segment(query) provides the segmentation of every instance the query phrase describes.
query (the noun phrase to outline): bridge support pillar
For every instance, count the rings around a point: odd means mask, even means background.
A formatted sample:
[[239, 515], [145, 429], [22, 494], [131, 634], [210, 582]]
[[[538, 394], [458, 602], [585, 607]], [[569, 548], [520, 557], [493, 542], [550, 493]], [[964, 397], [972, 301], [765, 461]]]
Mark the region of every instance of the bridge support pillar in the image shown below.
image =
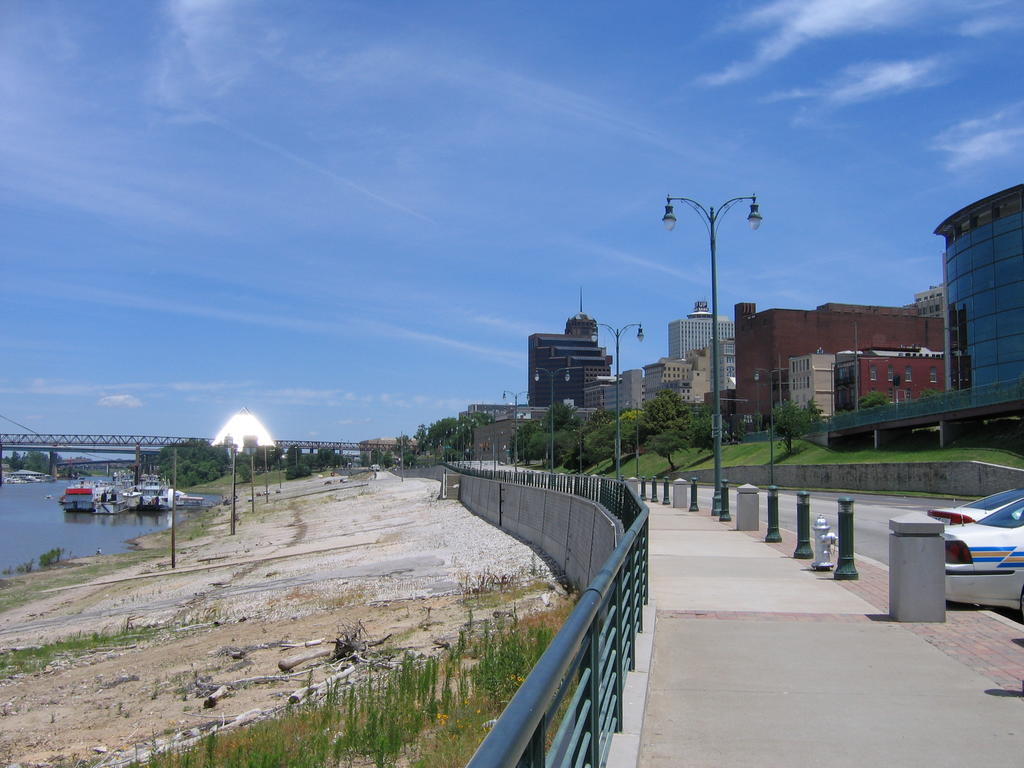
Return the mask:
[[55, 477], [56, 461], [56, 451], [49, 451], [48, 456], [48, 473], [51, 477]]
[[939, 446], [942, 448], [946, 447], [956, 439], [963, 432], [963, 425], [961, 422], [939, 421]]

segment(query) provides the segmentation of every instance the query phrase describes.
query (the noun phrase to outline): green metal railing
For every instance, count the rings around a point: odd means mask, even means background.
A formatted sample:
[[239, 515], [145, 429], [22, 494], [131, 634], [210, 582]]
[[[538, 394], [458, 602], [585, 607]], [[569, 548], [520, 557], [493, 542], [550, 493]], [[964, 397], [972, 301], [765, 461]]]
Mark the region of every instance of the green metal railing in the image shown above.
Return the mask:
[[938, 415], [978, 407], [1008, 403], [1024, 399], [1024, 378], [1001, 382], [960, 390], [954, 390], [915, 400], [851, 412], [840, 413], [812, 428], [811, 433], [827, 432], [923, 416]]
[[482, 478], [572, 494], [599, 503], [622, 522], [624, 533], [599, 573], [582, 592], [575, 608], [469, 762], [466, 768], [598, 768], [606, 763], [612, 734], [621, 730], [623, 719], [623, 689], [626, 673], [636, 667], [636, 633], [643, 631], [642, 610], [648, 599], [648, 509], [625, 483], [601, 477], [512, 471], [449, 466], [452, 471]]

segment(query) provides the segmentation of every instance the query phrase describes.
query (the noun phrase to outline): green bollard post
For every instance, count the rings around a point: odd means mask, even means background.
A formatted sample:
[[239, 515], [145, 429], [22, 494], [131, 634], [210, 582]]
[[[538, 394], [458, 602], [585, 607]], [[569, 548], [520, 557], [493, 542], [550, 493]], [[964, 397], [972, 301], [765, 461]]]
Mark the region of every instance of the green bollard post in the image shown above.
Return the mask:
[[767, 543], [774, 543], [781, 542], [782, 539], [779, 528], [779, 508], [778, 487], [774, 485], [768, 486], [767, 518], [768, 522], [767, 533], [764, 541]]
[[647, 493], [646, 488], [646, 479], [643, 475], [640, 478], [640, 497], [641, 501], [645, 501]]
[[813, 554], [810, 541], [810, 508], [809, 493], [805, 491], [797, 491], [797, 545], [792, 556], [796, 559], [813, 559]]
[[665, 475], [664, 480], [663, 499], [662, 501], [663, 505], [669, 505], [670, 503], [669, 481], [669, 477]]
[[858, 580], [859, 576], [854, 563], [854, 525], [853, 514], [854, 500], [849, 497], [841, 497], [838, 501], [839, 507], [838, 518], [839, 556], [834, 575], [834, 580]]
[[692, 477], [691, 479], [690, 502], [689, 511], [694, 512], [699, 511], [699, 508], [697, 500], [697, 489], [698, 477]]
[[729, 522], [732, 520], [730, 512], [728, 486], [728, 480], [722, 477], [721, 484], [721, 511], [718, 519], [721, 522]]

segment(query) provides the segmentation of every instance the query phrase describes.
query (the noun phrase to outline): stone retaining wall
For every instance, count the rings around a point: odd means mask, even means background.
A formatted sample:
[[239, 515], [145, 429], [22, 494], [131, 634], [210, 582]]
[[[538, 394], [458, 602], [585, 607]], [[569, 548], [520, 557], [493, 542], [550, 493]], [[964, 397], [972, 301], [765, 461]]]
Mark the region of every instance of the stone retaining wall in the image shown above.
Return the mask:
[[[874, 491], [894, 491], [910, 493], [934, 493], [965, 497], [980, 497], [1006, 489], [1024, 487], [1024, 470], [981, 462], [940, 462], [816, 465], [775, 465], [774, 480], [777, 486], [790, 488]], [[723, 467], [723, 476], [732, 485], [748, 483], [761, 487], [769, 486], [770, 466]], [[677, 473], [671, 476], [686, 479], [694, 477], [705, 483], [713, 482], [713, 469]]]

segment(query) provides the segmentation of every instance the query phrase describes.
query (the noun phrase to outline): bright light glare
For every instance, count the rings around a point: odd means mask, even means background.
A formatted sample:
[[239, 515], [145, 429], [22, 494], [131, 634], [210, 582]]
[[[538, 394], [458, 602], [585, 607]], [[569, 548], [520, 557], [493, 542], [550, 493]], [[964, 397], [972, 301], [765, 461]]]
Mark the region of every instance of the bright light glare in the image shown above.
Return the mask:
[[211, 442], [214, 445], [222, 445], [228, 437], [240, 449], [244, 448], [246, 438], [255, 439], [257, 446], [273, 446], [274, 442], [267, 430], [251, 412], [244, 408], [239, 413], [235, 414], [219, 432]]

